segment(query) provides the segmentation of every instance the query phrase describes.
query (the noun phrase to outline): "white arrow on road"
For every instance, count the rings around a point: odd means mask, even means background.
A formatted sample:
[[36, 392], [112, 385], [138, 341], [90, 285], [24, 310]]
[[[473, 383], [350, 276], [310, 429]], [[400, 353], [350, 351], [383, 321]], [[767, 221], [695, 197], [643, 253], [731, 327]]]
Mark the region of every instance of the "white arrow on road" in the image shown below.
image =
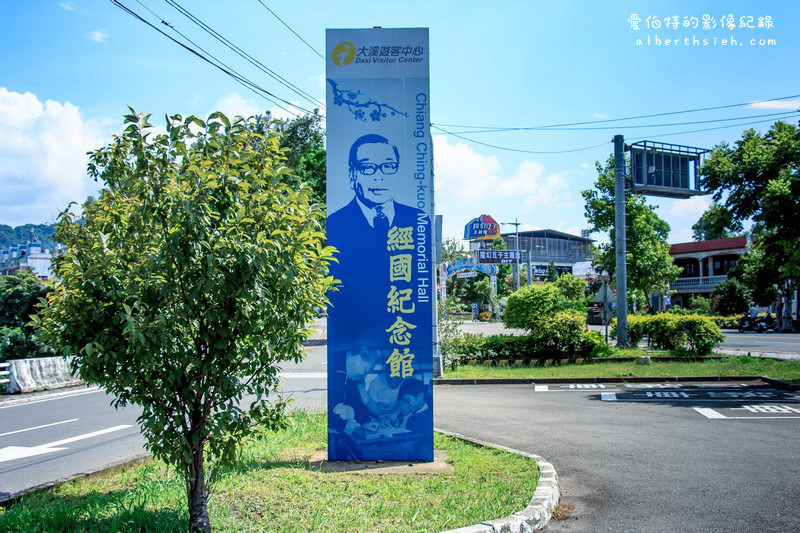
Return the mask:
[[14, 446], [10, 446], [0, 449], [0, 463], [4, 462], [63, 450], [67, 449], [63, 445], [101, 435], [117, 431], [131, 427], [131, 425], [119, 425], [113, 427], [49, 443], [32, 447]]

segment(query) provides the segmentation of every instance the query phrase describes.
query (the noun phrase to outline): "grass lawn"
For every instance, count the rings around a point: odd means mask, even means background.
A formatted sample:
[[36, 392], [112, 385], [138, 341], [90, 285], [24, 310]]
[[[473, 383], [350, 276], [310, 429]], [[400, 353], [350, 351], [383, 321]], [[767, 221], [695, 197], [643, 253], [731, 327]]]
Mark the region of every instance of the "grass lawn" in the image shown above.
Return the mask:
[[[240, 463], [221, 474], [208, 506], [215, 531], [437, 531], [465, 526], [511, 514], [527, 506], [538, 481], [538, 467], [534, 461], [517, 455], [472, 445], [456, 439], [436, 434], [435, 449], [445, 449], [455, 471], [438, 474], [388, 475], [320, 472], [309, 468], [307, 460], [310, 455], [326, 446], [326, 416], [299, 412], [290, 416], [290, 428], [276, 433], [263, 431], [247, 443]], [[10, 509], [0, 509], [0, 532], [83, 531], [187, 531], [188, 525], [184, 486], [162, 462], [147, 460], [142, 463], [70, 482], [26, 496]]]
[[658, 376], [733, 376], [756, 375], [766, 376], [794, 383], [800, 383], [800, 361], [786, 361], [742, 356], [715, 360], [692, 362], [654, 362], [649, 365], [642, 365], [631, 362], [613, 362], [613, 357], [606, 362], [578, 365], [568, 365], [548, 367], [490, 367], [474, 365], [465, 365], [445, 372], [445, 378], [560, 378]]

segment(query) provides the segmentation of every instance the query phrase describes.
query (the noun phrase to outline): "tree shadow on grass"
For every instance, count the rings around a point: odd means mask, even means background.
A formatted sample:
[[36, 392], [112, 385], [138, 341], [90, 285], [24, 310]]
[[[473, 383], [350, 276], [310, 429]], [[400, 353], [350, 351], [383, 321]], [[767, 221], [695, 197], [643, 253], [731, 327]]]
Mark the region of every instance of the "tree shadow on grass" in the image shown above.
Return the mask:
[[161, 533], [184, 532], [188, 530], [188, 518], [186, 510], [182, 508], [162, 508], [154, 509], [148, 505], [148, 499], [145, 493], [124, 489], [105, 493], [94, 491], [79, 495], [56, 495], [49, 491], [22, 498], [19, 502], [0, 514], [0, 531], [9, 532], [85, 532], [152, 531]]

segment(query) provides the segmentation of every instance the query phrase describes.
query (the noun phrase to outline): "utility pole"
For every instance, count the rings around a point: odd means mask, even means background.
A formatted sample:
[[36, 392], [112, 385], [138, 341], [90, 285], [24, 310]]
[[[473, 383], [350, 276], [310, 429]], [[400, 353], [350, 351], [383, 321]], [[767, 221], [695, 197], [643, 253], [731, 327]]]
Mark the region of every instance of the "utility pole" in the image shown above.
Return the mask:
[[501, 222], [501, 225], [515, 225], [515, 244], [517, 252], [518, 252], [513, 265], [514, 289], [515, 291], [519, 289], [520, 284], [519, 275], [519, 267], [520, 257], [521, 253], [519, 243], [519, 233], [518, 228], [520, 224], [515, 216], [515, 222]]
[[625, 187], [625, 154], [624, 137], [616, 134], [613, 139], [614, 145], [615, 169], [615, 245], [617, 301], [616, 305], [617, 323], [617, 345], [621, 347], [627, 346], [627, 279], [626, 256], [626, 210]]

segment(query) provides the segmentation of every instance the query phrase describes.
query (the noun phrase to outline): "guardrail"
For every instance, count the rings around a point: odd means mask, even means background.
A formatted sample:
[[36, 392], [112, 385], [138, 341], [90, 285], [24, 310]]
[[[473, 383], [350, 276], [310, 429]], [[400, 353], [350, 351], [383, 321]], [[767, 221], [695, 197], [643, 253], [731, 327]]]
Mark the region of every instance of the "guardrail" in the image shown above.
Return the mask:
[[10, 371], [6, 370], [6, 369], [10, 368], [10, 363], [2, 362], [0, 365], [0, 385], [2, 385], [10, 383], [10, 380], [5, 377], [10, 375]]

